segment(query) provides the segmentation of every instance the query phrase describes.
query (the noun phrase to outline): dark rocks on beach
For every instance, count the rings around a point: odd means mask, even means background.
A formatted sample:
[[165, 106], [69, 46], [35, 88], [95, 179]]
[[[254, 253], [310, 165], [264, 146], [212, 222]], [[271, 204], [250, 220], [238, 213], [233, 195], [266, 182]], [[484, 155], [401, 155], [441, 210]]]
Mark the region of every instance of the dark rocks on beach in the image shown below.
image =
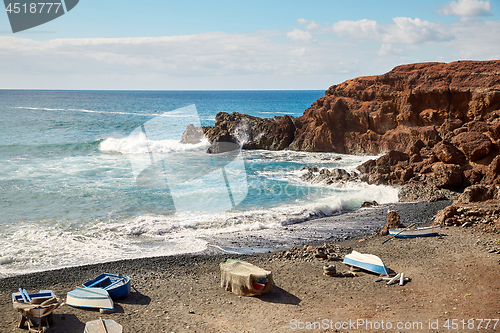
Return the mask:
[[387, 221], [380, 233], [381, 237], [389, 234], [389, 229], [398, 228], [405, 228], [406, 226], [400, 222], [400, 217], [397, 211], [391, 210], [387, 212]]
[[311, 261], [333, 261], [342, 260], [346, 254], [351, 253], [352, 249], [350, 248], [342, 247], [336, 244], [329, 244], [325, 243], [321, 246], [305, 245], [301, 247], [296, 245], [288, 250], [281, 251], [274, 254], [273, 258], [277, 260], [288, 260]]

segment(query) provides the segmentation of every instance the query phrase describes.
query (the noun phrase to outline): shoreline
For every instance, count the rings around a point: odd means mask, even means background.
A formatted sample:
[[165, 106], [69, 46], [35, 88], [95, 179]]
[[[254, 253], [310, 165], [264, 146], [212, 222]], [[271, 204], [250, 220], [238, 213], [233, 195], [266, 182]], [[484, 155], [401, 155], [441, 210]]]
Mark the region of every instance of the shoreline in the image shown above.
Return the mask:
[[[368, 236], [380, 231], [385, 223], [388, 209], [397, 210], [401, 217], [401, 223], [406, 224], [415, 223], [419, 226], [428, 224], [435, 214], [440, 210], [451, 204], [453, 200], [445, 200], [432, 203], [428, 202], [401, 202], [386, 204], [364, 208], [362, 207], [330, 216], [317, 218], [283, 226], [279, 229], [262, 229], [219, 234], [212, 237], [203, 237], [202, 239], [208, 242], [206, 247], [203, 251], [191, 253], [184, 253], [171, 255], [117, 260], [104, 262], [43, 270], [0, 277], [0, 290], [2, 290], [2, 280], [60, 271], [77, 269], [82, 267], [105, 266], [109, 264], [124, 262], [187, 256], [191, 257], [241, 255], [250, 255], [274, 252], [302, 245], [315, 245], [325, 242], [338, 242], [351, 239], [357, 239]], [[348, 222], [355, 219], [359, 222], [353, 224]]]
[[[362, 241], [354, 238], [330, 242], [345, 249], [378, 255], [390, 270], [404, 273], [412, 280], [403, 286], [396, 285], [388, 286], [381, 282], [373, 282], [377, 275], [358, 271], [358, 276], [350, 278], [329, 277], [322, 275], [324, 261], [279, 259], [272, 253], [241, 255], [222, 253], [183, 255], [126, 260], [68, 268], [0, 279], [0, 326], [15, 333], [25, 331], [15, 327], [20, 315], [12, 309], [11, 294], [21, 287], [31, 291], [50, 288], [57, 294], [64, 294], [83, 282], [105, 271], [112, 273], [120, 272], [132, 278], [132, 292], [127, 298], [116, 300], [115, 314], [101, 314], [97, 311], [74, 308], [64, 305], [57, 309], [54, 316], [55, 324], [49, 332], [82, 333], [85, 322], [100, 318], [114, 320], [124, 326], [124, 332], [288, 332], [299, 331], [332, 332], [336, 329], [297, 330], [292, 325], [325, 320], [332, 323], [361, 320], [373, 322], [420, 322], [425, 325], [439, 320], [439, 329], [424, 329], [415, 331], [442, 332], [445, 319], [500, 318], [500, 307], [498, 303], [500, 274], [500, 254], [488, 253], [488, 245], [499, 236], [458, 227], [443, 227], [440, 237], [396, 239], [382, 245], [387, 236], [370, 237]], [[239, 297], [220, 288], [219, 263], [229, 257], [246, 260], [273, 272], [275, 287], [267, 294], [256, 297]], [[399, 208], [402, 222], [408, 224], [405, 219], [419, 211], [425, 215], [430, 213], [429, 203], [417, 203], [405, 212]], [[382, 330], [352, 327], [338, 332], [378, 332]], [[339, 272], [349, 269], [339, 261], [332, 261]], [[479, 331], [492, 332], [499, 330], [488, 329]], [[360, 210], [365, 214], [370, 209]], [[405, 203], [399, 207], [410, 207]], [[384, 330], [389, 332], [401, 330]]]

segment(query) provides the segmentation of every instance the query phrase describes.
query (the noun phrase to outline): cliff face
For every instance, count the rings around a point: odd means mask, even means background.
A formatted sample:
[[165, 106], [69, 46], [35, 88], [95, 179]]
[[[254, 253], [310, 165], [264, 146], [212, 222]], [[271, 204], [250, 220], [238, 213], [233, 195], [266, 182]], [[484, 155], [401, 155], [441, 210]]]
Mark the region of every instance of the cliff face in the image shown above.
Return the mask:
[[355, 78], [329, 88], [323, 97], [314, 102], [301, 117], [294, 119], [288, 116], [265, 119], [238, 114], [221, 113], [217, 115], [215, 127], [203, 129], [211, 142], [221, 141], [240, 142], [245, 149], [293, 150], [355, 154], [387, 154], [374, 161], [369, 161], [357, 169], [361, 172], [361, 179], [373, 184], [406, 184], [414, 182], [427, 184], [439, 188], [459, 190], [474, 184], [500, 185], [500, 60], [494, 61], [463, 61], [451, 63], [425, 63], [399, 66], [384, 75]]
[[495, 127], [500, 113], [500, 61], [463, 61], [446, 64], [442, 63], [427, 63], [398, 66], [385, 75], [356, 78], [331, 87], [326, 92], [325, 96], [319, 99], [298, 118], [294, 121], [296, 129], [294, 139], [289, 148], [294, 150], [315, 151], [329, 151], [351, 154], [379, 154], [393, 149], [404, 151], [409, 144], [419, 139], [430, 147], [445, 137], [450, 138], [451, 131], [473, 121], [482, 122], [482, 128], [472, 128], [482, 133], [485, 129], [493, 134], [492, 142], [498, 139], [495, 129], [489, 130], [491, 126]]

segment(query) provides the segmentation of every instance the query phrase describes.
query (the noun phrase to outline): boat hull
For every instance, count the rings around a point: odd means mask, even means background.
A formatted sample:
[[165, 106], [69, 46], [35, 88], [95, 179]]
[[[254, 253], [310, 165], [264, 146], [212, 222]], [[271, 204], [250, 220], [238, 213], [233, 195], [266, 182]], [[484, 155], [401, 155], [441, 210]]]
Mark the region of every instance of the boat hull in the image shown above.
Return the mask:
[[83, 287], [88, 288], [101, 288], [107, 291], [112, 299], [125, 297], [129, 295], [131, 290], [131, 286], [130, 277], [106, 273], [103, 273], [95, 278], [84, 283], [83, 282]]
[[103, 289], [99, 288], [84, 288], [76, 287], [76, 289], [72, 291], [68, 292], [66, 302], [69, 306], [88, 308], [96, 308], [114, 311], [114, 304], [107, 291]]
[[439, 235], [440, 227], [441, 226], [433, 226], [431, 227], [427, 227], [412, 229], [405, 230], [403, 229], [390, 229], [389, 231], [389, 235], [398, 238], [407, 238], [422, 237], [435, 236]]
[[346, 255], [343, 262], [346, 264], [353, 266], [372, 272], [379, 274], [388, 275], [387, 269], [379, 257], [369, 254], [362, 254], [354, 250], [350, 255]]

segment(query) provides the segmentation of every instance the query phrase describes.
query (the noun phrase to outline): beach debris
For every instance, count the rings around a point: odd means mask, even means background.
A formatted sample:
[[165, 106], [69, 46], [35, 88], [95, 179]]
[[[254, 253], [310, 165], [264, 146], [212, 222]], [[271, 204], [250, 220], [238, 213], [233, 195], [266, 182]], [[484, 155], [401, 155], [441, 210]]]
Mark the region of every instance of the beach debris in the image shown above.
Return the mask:
[[351, 248], [347, 248], [340, 246], [336, 244], [329, 244], [325, 243], [321, 246], [305, 245], [301, 247], [294, 246], [288, 250], [284, 250], [276, 253], [273, 255], [273, 259], [278, 260], [287, 260], [310, 261], [335, 261], [342, 260], [345, 255], [351, 252]]
[[271, 272], [258, 267], [248, 262], [233, 259], [229, 259], [220, 264], [221, 280], [221, 285], [225, 290], [230, 291], [239, 296], [251, 296], [260, 295], [266, 293], [272, 289], [274, 285]]
[[397, 273], [399, 274], [395, 274], [397, 275], [393, 277], [387, 282], [387, 285], [390, 285], [397, 282], [400, 279], [401, 273]]
[[397, 211], [391, 210], [389, 210], [387, 214], [387, 221], [380, 233], [380, 236], [384, 236], [389, 234], [389, 229], [398, 228], [403, 228], [407, 227], [400, 222], [400, 217]]
[[326, 276], [335, 276], [337, 275], [336, 266], [334, 265], [325, 265], [323, 268], [323, 274]]
[[407, 278], [403, 272], [401, 273], [399, 273], [393, 276], [382, 276], [375, 279], [374, 282], [387, 281], [387, 283], [385, 284], [389, 285], [393, 284], [399, 281], [399, 285], [402, 286], [407, 282], [411, 281], [411, 280], [408, 276]]

